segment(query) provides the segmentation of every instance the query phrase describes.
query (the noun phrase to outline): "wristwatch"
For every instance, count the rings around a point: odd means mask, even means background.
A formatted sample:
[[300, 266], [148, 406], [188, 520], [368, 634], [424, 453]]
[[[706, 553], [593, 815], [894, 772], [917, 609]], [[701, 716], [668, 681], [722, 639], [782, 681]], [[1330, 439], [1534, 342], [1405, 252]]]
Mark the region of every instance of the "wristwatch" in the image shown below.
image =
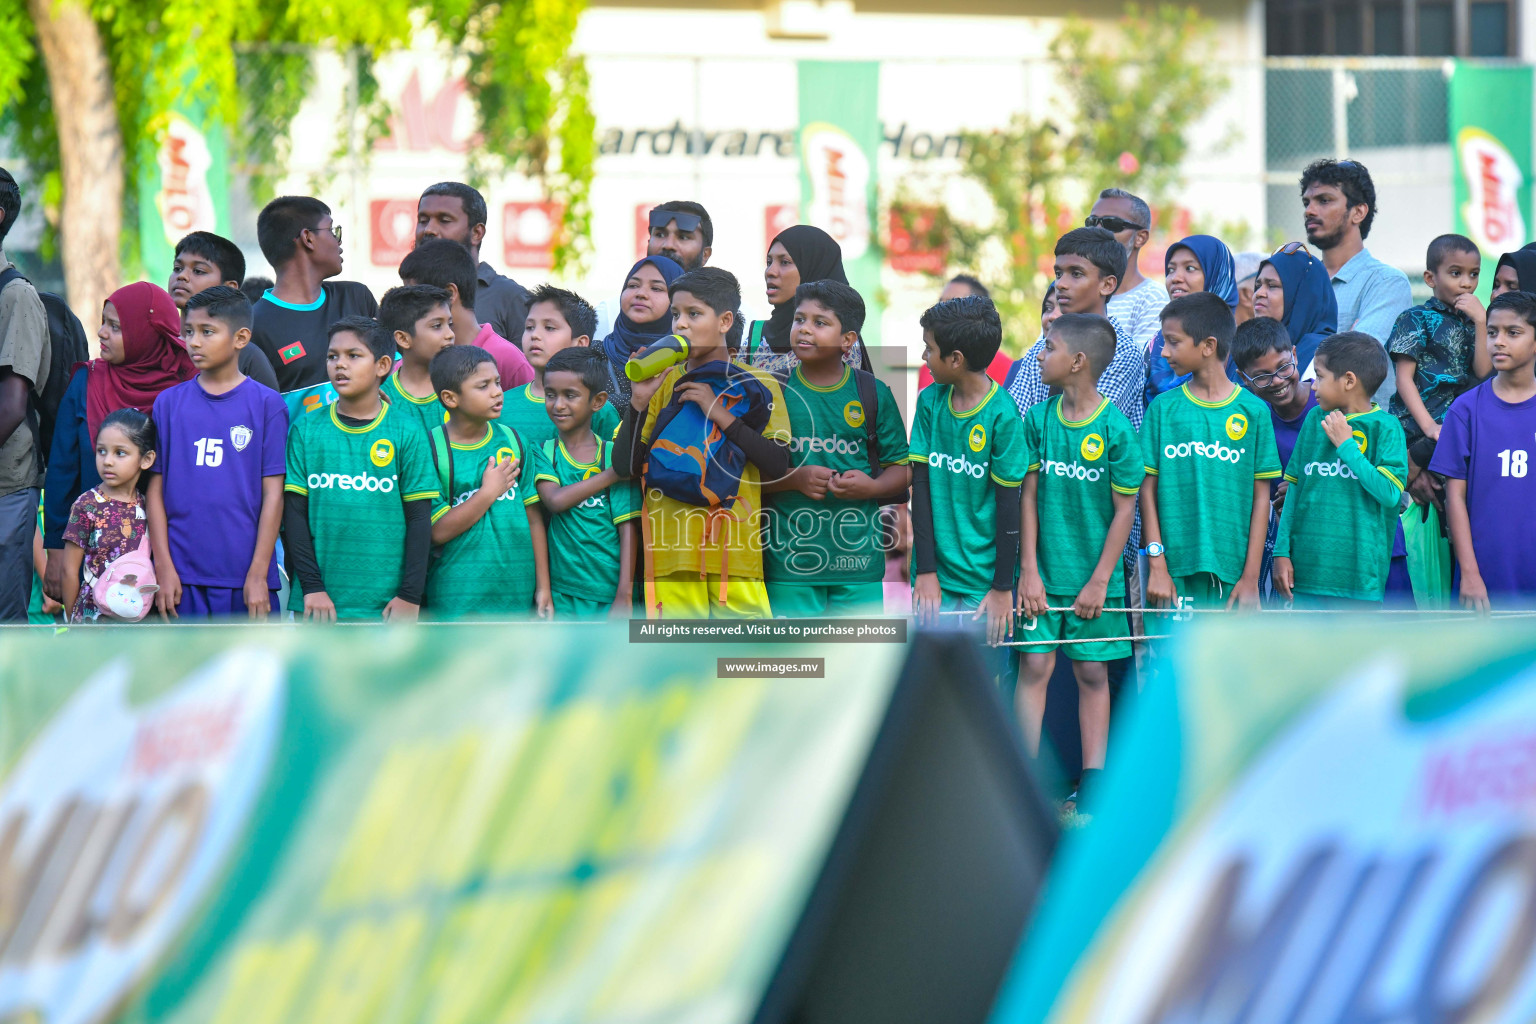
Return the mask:
[[1142, 551], [1149, 557], [1158, 557], [1164, 555], [1166, 549], [1164, 545], [1158, 542], [1150, 542]]

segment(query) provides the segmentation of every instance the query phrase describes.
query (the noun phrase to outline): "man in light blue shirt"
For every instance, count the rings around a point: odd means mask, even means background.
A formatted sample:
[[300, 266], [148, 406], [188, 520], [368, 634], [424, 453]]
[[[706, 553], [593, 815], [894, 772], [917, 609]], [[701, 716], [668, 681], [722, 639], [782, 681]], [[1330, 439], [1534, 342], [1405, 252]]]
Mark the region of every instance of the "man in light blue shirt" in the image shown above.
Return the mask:
[[[1376, 215], [1376, 194], [1369, 171], [1354, 160], [1318, 160], [1304, 170], [1300, 184], [1308, 242], [1317, 247], [1332, 280], [1338, 311], [1337, 331], [1359, 331], [1370, 335], [1385, 346], [1398, 315], [1414, 304], [1407, 274], [1373, 257], [1363, 244]], [[1390, 374], [1374, 398], [1384, 407], [1395, 390], [1395, 376]]]

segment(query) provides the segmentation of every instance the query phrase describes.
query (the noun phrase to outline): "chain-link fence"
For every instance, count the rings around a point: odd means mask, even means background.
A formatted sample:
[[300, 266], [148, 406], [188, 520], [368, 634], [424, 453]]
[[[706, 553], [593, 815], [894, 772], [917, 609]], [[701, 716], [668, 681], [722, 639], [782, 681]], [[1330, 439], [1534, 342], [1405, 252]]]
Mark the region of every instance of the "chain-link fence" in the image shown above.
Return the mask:
[[1374, 254], [1410, 269], [1421, 264], [1425, 244], [1436, 235], [1453, 230], [1451, 164], [1448, 125], [1449, 63], [1443, 60], [1400, 58], [1273, 58], [1265, 63], [1266, 183], [1266, 221], [1270, 243], [1304, 238], [1298, 184], [1301, 172], [1310, 161], [1326, 157], [1355, 159], [1369, 169], [1377, 189], [1379, 215], [1368, 243]]

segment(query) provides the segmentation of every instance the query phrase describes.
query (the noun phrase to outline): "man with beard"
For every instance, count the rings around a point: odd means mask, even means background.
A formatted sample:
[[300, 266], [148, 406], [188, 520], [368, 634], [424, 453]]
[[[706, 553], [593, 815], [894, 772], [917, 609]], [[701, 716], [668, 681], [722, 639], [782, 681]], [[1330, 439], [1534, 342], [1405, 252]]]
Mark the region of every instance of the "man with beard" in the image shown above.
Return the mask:
[[[646, 256], [666, 256], [680, 265], [686, 273], [706, 265], [711, 254], [713, 227], [709, 213], [700, 203], [676, 200], [663, 203], [652, 209], [649, 215], [649, 233], [647, 239]], [[597, 329], [593, 339], [605, 339], [612, 331], [619, 304], [618, 299], [605, 299], [596, 307]], [[740, 334], [739, 326], [733, 333]]]
[[477, 286], [473, 307], [476, 318], [481, 324], [490, 324], [498, 335], [519, 345], [526, 323], [528, 291], [516, 281], [500, 274], [480, 258], [480, 251], [488, 220], [488, 207], [480, 191], [460, 182], [441, 182], [426, 189], [419, 198], [415, 245], [432, 238], [446, 238], [464, 245], [477, 263]]
[[[1357, 161], [1323, 159], [1306, 167], [1300, 181], [1307, 241], [1318, 248], [1333, 285], [1338, 311], [1337, 332], [1357, 331], [1366, 333], [1385, 345], [1398, 315], [1414, 303], [1406, 273], [1373, 257], [1363, 244], [1376, 215], [1376, 193], [1369, 171]], [[1384, 406], [1396, 387], [1391, 374], [1374, 397]]]

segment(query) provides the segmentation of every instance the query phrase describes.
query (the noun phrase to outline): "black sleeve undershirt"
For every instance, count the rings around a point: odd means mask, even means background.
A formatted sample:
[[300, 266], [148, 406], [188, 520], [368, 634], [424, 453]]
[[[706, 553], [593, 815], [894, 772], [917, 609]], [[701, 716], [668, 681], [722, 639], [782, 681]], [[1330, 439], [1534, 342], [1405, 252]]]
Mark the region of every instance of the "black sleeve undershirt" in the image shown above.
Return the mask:
[[912, 513], [914, 574], [932, 573], [937, 571], [936, 546], [933, 525], [931, 498], [928, 477], [929, 466], [926, 462], [912, 463]]
[[996, 528], [996, 548], [992, 590], [1012, 591], [1019, 560], [1019, 550], [1022, 513], [1021, 506], [1022, 485], [1006, 486], [994, 481], [994, 492], [997, 505], [995, 518]]
[[640, 439], [641, 431], [640, 424], [645, 413], [626, 405], [618, 432], [615, 436], [613, 444], [613, 467], [620, 476], [626, 478], [636, 478], [640, 475], [648, 448]]
[[741, 449], [749, 461], [757, 467], [760, 480], [778, 480], [787, 474], [790, 468], [790, 456], [788, 443], [766, 438], [763, 434], [750, 428], [738, 418], [724, 432], [725, 436]]
[[406, 525], [405, 550], [400, 583], [396, 596], [403, 601], [417, 605], [422, 603], [431, 554], [431, 499], [422, 498], [404, 502], [404, 509]]
[[324, 586], [315, 554], [313, 540], [308, 520], [308, 495], [285, 491], [282, 523], [284, 538], [284, 547], [290, 581], [297, 581], [303, 594], [307, 595], [324, 591]]

